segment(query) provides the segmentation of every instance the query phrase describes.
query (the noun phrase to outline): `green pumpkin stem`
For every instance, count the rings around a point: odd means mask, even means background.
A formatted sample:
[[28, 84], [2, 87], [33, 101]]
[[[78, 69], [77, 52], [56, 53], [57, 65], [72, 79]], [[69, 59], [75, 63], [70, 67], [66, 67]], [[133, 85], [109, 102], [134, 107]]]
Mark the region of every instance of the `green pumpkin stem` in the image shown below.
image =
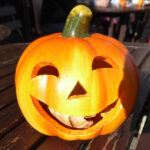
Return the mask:
[[62, 36], [67, 37], [82, 37], [80, 38], [91, 36], [89, 33], [89, 30], [90, 22], [92, 18], [92, 14], [91, 10], [87, 7], [83, 5], [79, 5], [75, 7], [74, 7], [69, 14], [67, 19], [66, 22], [65, 26], [62, 33]]

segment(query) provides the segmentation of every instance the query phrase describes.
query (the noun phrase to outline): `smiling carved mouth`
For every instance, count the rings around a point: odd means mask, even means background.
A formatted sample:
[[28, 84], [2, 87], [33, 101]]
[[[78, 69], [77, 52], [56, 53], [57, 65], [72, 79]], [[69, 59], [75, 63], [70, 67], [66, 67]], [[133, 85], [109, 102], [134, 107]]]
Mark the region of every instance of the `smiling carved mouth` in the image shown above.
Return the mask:
[[41, 105], [43, 109], [46, 113], [60, 124], [67, 128], [74, 129], [82, 130], [85, 129], [89, 128], [94, 125], [98, 122], [102, 120], [105, 116], [111, 113], [115, 107], [118, 101], [118, 98], [117, 100], [105, 108], [105, 109], [98, 113], [94, 115], [88, 116], [73, 116], [65, 115], [55, 111], [55, 110], [51, 108], [47, 105], [39, 100], [38, 101], [40, 105]]

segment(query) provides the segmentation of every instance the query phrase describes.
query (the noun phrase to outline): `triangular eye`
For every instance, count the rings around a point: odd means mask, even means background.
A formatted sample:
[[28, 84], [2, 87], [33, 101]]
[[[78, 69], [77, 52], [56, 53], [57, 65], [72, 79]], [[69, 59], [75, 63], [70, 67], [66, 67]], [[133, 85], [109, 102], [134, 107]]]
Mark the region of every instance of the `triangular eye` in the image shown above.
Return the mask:
[[114, 68], [118, 69], [119, 67], [118, 66], [112, 59], [99, 56], [98, 56], [94, 58], [92, 65], [92, 70], [94, 70], [104, 68]]
[[36, 65], [32, 73], [32, 78], [39, 75], [53, 75], [57, 77], [59, 76], [59, 74], [58, 69], [53, 65], [49, 63], [43, 63], [45, 62], [41, 63], [38, 63], [40, 64]]

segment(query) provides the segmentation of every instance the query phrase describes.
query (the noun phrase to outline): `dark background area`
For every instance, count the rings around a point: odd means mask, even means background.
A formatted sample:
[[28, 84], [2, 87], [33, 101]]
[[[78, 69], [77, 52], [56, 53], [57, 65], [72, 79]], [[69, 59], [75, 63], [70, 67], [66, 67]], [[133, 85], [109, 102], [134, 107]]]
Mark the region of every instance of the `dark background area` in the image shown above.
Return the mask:
[[[65, 21], [70, 10], [76, 5], [77, 5], [77, 1], [71, 0], [43, 0], [43, 4], [40, 10], [38, 5], [37, 8], [33, 3], [34, 0], [2, 0], [0, 2], [0, 8], [4, 7], [11, 6], [15, 9], [16, 13], [12, 15], [14, 19], [20, 22], [20, 27], [16, 30], [11, 30], [11, 32], [10, 36], [0, 42], [0, 44], [16, 43], [21, 42], [29, 42], [41, 36], [62, 31]], [[138, 19], [134, 22], [132, 22], [132, 17], [129, 18], [129, 23], [127, 27], [126, 34], [124, 41], [132, 41], [133, 38], [135, 42], [139, 39], [141, 35], [146, 18], [143, 22], [144, 15], [145, 17], [145, 12], [141, 12], [143, 13], [139, 13], [135, 16]], [[95, 32], [102, 33], [107, 35], [108, 33], [108, 28], [110, 24], [110, 22], [105, 20], [105, 17], [107, 17], [107, 14], [98, 14], [94, 13], [94, 16], [91, 25], [90, 32]], [[10, 12], [9, 16], [1, 16], [0, 14], [0, 24], [3, 24], [3, 22], [8, 21], [12, 21], [11, 13]], [[114, 25], [114, 29], [115, 33], [114, 37], [117, 38], [119, 31], [119, 25]], [[37, 2], [40, 0], [35, 0]], [[9, 9], [5, 11], [10, 11]]]
[[[76, 5], [76, 1], [64, 0], [42, 0], [43, 3], [41, 5], [41, 10], [39, 9], [38, 2], [40, 2], [40, 0], [1, 0], [0, 3], [0, 8], [10, 6], [14, 7], [16, 13], [12, 16], [21, 23], [21, 27], [20, 30], [23, 36], [23, 38], [17, 37], [17, 32], [12, 32], [11, 36], [2, 42], [1, 43], [1, 44], [9, 42], [11, 43], [14, 42], [26, 42], [31, 41], [40, 36], [53, 33], [60, 32], [62, 31], [64, 24], [68, 14], [72, 8]], [[9, 16], [0, 16], [0, 24], [3, 24], [4, 21], [11, 21], [11, 17]], [[39, 24], [42, 31], [38, 31], [37, 27]], [[9, 8], [7, 11], [10, 12]], [[38, 21], [36, 20], [38, 17]]]

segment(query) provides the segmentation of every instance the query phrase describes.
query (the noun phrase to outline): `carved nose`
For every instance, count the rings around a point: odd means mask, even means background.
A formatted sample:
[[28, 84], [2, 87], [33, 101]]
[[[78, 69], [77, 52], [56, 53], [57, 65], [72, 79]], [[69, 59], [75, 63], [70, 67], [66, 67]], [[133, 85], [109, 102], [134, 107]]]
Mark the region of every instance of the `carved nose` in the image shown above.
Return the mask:
[[82, 96], [86, 94], [87, 92], [86, 91], [80, 83], [79, 81], [78, 81], [75, 86], [71, 92], [68, 97], [68, 99], [70, 99], [77, 96]]

